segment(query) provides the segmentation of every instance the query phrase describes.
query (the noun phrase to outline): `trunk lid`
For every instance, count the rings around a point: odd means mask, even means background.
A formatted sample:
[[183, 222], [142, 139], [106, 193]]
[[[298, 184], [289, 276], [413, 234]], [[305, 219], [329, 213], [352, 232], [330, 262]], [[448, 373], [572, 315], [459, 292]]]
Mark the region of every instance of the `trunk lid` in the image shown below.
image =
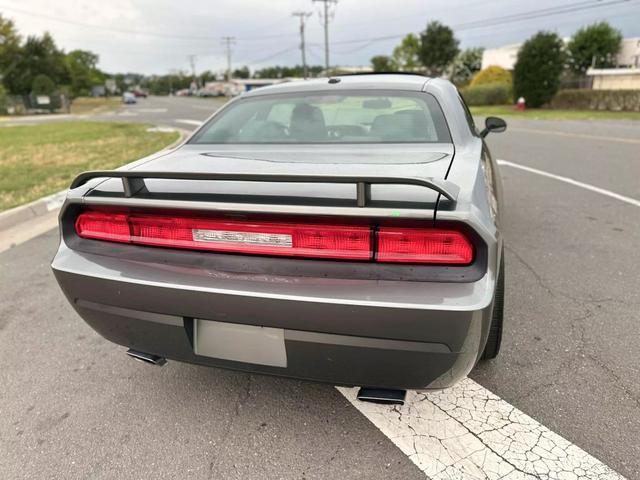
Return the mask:
[[[412, 177], [444, 179], [454, 153], [453, 144], [395, 144], [391, 145], [218, 145], [186, 145], [171, 153], [143, 163], [138, 163], [131, 169], [138, 171], [232, 173], [263, 173], [320, 175], [324, 174], [358, 176]], [[246, 202], [285, 204], [296, 203], [343, 205], [352, 205], [356, 198], [355, 186], [347, 184], [315, 184], [256, 182], [175, 180], [150, 179], [145, 181], [148, 192], [144, 195], [152, 197], [164, 194], [176, 197], [197, 195], [199, 200]], [[371, 190], [372, 205], [378, 202], [391, 202], [395, 205], [434, 210], [438, 193], [424, 187], [409, 185], [372, 185]], [[122, 182], [117, 179], [110, 179], [103, 182], [91, 191], [89, 195], [98, 195], [122, 191]]]

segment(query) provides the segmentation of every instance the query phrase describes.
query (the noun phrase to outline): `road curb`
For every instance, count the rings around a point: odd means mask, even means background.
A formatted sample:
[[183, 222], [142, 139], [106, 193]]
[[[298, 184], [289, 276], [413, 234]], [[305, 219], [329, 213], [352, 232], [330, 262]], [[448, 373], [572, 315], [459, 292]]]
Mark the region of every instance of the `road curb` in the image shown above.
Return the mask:
[[26, 222], [60, 208], [64, 201], [66, 194], [66, 190], [50, 195], [46, 196], [27, 204], [16, 207], [0, 213], [0, 231], [8, 229], [21, 223]]
[[[58, 210], [62, 205], [66, 196], [67, 189], [55, 193], [41, 198], [26, 204], [18, 206], [0, 213], [0, 232], [7, 230], [23, 223], [32, 221], [54, 210]], [[167, 150], [175, 148], [182, 144], [191, 133], [189, 130], [173, 127], [169, 127], [179, 133], [179, 138], [162, 150]], [[164, 127], [159, 125], [157, 127]]]

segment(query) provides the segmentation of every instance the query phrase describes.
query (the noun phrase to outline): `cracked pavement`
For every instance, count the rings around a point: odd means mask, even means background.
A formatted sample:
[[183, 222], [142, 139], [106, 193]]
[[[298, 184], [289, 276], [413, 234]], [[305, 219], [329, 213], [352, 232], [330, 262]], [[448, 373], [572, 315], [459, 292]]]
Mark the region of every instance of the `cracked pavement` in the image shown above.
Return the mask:
[[382, 431], [432, 480], [474, 479], [505, 480], [525, 479], [600, 480], [618, 480], [623, 478], [611, 469], [575, 445], [550, 430], [470, 379], [465, 379], [452, 388], [435, 392], [408, 392], [405, 405], [401, 407], [358, 402], [356, 389], [339, 388], [345, 397]]
[[[495, 361], [479, 365], [467, 380], [449, 391], [410, 394], [407, 406], [392, 408], [360, 403], [352, 407], [353, 390], [345, 390], [346, 398], [331, 386], [205, 368], [171, 362], [161, 369], [134, 362], [124, 356], [124, 350], [103, 340], [75, 315], [55, 284], [48, 266], [57, 244], [54, 230], [0, 254], [0, 478], [21, 479], [149, 478], [312, 479], [318, 478], [419, 479], [597, 479], [640, 478], [640, 356], [639, 319], [640, 209], [560, 182], [503, 166], [505, 198], [503, 223], [506, 241], [506, 330], [501, 355]], [[589, 140], [581, 135], [639, 138], [640, 125], [628, 122], [561, 122], [509, 121], [514, 130], [488, 138], [495, 157], [573, 178], [640, 199], [637, 144]], [[170, 123], [175, 118], [205, 119], [210, 100], [150, 99], [142, 104], [147, 110], [127, 120]], [[530, 133], [531, 129], [577, 133], [579, 137]], [[148, 112], [155, 107], [166, 109], [164, 113]]]

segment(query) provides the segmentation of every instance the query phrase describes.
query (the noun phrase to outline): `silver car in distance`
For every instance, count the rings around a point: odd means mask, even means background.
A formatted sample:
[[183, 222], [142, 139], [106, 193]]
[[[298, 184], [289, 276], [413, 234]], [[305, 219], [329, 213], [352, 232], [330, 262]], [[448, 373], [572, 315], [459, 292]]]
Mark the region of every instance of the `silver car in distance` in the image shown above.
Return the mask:
[[57, 281], [79, 315], [104, 338], [129, 348], [132, 356], [160, 365], [165, 359], [342, 385], [375, 388], [384, 391], [448, 387], [467, 375], [479, 360], [496, 357], [502, 335], [504, 282], [503, 245], [500, 219], [501, 183], [497, 165], [483, 140], [489, 131], [505, 131], [506, 125], [500, 118], [487, 118], [485, 129], [480, 133], [456, 88], [448, 81], [407, 74], [368, 74], [286, 83], [244, 93], [219, 110], [179, 147], [150, 156], [114, 171], [84, 172], [73, 181], [60, 215], [61, 243], [52, 264]]

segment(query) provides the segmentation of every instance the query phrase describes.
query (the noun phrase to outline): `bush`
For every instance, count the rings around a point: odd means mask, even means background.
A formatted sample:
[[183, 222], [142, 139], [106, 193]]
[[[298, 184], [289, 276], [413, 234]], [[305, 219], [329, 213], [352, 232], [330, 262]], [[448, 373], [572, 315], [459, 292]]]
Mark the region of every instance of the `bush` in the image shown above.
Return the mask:
[[580, 89], [560, 90], [550, 103], [550, 108], [563, 109], [590, 110], [621, 111], [640, 111], [640, 90], [600, 90]]
[[512, 103], [512, 95], [510, 86], [504, 83], [493, 83], [474, 86], [472, 86], [462, 89], [461, 93], [466, 103], [471, 106], [498, 105], [502, 105]]
[[540, 107], [551, 100], [559, 89], [561, 75], [564, 69], [565, 55], [563, 48], [563, 41], [557, 34], [548, 32], [539, 32], [524, 43], [519, 52], [514, 69], [513, 80], [514, 94], [515, 98], [524, 97], [528, 107]]
[[492, 65], [480, 71], [474, 75], [469, 86], [475, 87], [481, 85], [502, 83], [511, 86], [512, 84], [512, 77], [510, 72], [498, 66]]

